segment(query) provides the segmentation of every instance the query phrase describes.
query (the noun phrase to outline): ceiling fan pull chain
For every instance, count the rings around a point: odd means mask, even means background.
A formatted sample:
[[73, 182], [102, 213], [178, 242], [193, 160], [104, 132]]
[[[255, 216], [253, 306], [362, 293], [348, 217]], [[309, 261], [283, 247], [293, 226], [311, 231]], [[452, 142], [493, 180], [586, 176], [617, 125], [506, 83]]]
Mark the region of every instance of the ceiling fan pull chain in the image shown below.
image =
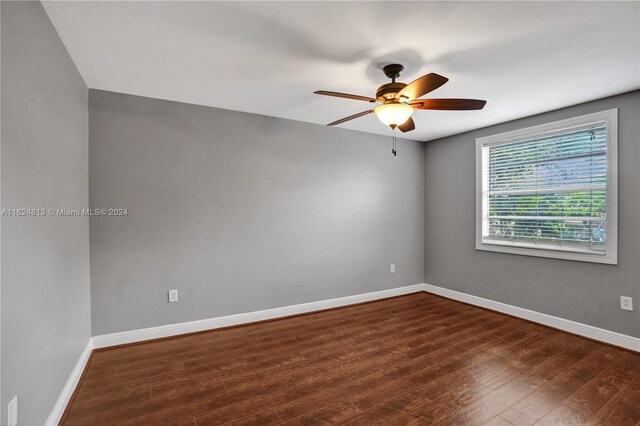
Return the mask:
[[394, 156], [397, 156], [397, 151], [396, 130], [394, 126], [393, 130], [392, 145], [392, 152]]

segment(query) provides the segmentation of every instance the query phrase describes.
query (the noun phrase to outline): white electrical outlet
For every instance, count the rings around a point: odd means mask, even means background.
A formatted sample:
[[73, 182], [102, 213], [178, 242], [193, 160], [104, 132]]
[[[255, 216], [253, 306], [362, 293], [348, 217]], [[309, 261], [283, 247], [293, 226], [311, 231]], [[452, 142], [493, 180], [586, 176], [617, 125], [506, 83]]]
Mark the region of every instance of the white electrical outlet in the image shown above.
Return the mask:
[[633, 302], [632, 297], [624, 296], [620, 296], [620, 307], [622, 310], [633, 311]]
[[9, 403], [7, 407], [7, 426], [16, 426], [18, 422], [18, 397], [16, 394]]
[[178, 302], [178, 289], [168, 290], [168, 302], [170, 303], [174, 303]]
[[395, 273], [395, 264], [391, 264], [390, 267], [390, 273]]

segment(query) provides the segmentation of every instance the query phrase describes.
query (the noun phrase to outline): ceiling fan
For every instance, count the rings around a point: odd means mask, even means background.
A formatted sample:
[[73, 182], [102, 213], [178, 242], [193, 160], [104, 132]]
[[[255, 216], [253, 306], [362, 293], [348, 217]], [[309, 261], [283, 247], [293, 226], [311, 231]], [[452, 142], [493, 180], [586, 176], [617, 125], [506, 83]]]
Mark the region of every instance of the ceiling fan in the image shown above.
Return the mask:
[[447, 83], [448, 79], [435, 73], [429, 73], [408, 84], [395, 82], [404, 68], [401, 64], [389, 64], [383, 68], [384, 74], [393, 81], [377, 88], [376, 98], [322, 90], [313, 93], [317, 94], [363, 101], [379, 104], [376, 108], [367, 110], [332, 122], [327, 126], [334, 126], [375, 112], [380, 121], [393, 129], [397, 128], [403, 132], [407, 132], [415, 129], [415, 124], [411, 116], [414, 110], [478, 110], [484, 108], [486, 100], [468, 99], [417, 99]]

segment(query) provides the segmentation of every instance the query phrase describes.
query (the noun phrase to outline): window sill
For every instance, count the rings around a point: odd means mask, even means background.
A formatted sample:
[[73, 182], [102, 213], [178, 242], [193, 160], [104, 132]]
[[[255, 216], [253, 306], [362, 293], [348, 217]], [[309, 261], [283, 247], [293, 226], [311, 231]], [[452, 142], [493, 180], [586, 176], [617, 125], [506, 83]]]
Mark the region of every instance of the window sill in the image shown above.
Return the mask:
[[586, 250], [582, 252], [570, 249], [553, 248], [549, 248], [550, 246], [534, 248], [507, 242], [499, 241], [484, 241], [476, 244], [476, 250], [496, 252], [528, 256], [540, 257], [567, 260], [617, 265], [617, 253], [611, 253], [611, 250], [607, 253], [591, 251]]

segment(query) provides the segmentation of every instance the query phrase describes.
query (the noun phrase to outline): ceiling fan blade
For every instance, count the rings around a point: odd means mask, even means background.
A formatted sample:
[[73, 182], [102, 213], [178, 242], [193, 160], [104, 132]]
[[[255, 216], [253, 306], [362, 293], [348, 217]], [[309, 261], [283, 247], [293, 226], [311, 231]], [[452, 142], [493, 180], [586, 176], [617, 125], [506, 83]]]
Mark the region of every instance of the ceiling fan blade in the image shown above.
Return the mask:
[[375, 99], [373, 98], [363, 96], [344, 93], [338, 92], [327, 91], [319, 90], [320, 91], [315, 91], [314, 94], [344, 98], [363, 101], [371, 102], [375, 102]]
[[485, 100], [471, 99], [428, 99], [422, 100], [418, 99], [409, 103], [413, 108], [427, 110], [477, 110], [481, 109], [485, 106], [486, 102]]
[[415, 129], [415, 124], [412, 118], [410, 116], [409, 118], [406, 122], [401, 125], [398, 126], [398, 129], [404, 133]]
[[354, 119], [357, 118], [367, 115], [375, 111], [373, 110], [367, 110], [341, 119], [328, 124], [326, 125], [329, 126], [334, 126]]
[[396, 99], [400, 99], [402, 97], [408, 98], [408, 100], [413, 100], [422, 96], [444, 85], [448, 80], [448, 78], [442, 76], [434, 73], [430, 73], [413, 81], [396, 94]]

